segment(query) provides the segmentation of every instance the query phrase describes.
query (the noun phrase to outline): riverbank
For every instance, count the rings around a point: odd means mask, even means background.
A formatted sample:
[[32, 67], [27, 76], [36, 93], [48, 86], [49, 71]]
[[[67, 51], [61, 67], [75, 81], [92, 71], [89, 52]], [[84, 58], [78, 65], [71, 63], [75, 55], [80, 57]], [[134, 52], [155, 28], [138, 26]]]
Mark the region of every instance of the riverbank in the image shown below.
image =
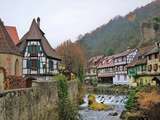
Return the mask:
[[160, 88], [155, 86], [141, 86], [143, 87], [138, 87], [134, 89], [131, 91], [130, 92], [128, 96], [128, 100], [125, 107], [127, 108], [120, 117], [124, 120], [138, 120], [142, 119], [149, 120], [159, 120], [160, 118], [160, 100]]

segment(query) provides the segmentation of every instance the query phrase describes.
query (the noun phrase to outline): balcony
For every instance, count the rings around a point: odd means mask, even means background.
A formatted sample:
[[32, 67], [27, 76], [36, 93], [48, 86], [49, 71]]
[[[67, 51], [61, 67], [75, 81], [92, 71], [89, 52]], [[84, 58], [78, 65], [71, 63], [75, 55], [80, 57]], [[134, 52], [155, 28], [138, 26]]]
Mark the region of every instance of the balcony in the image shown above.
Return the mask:
[[127, 71], [116, 71], [115, 74], [127, 74]]
[[112, 72], [106, 72], [104, 73], [100, 73], [99, 72], [98, 77], [113, 77], [115, 74]]
[[137, 71], [137, 75], [147, 75], [148, 74], [147, 71]]
[[114, 65], [124, 65], [128, 63], [125, 61], [116, 61], [115, 60]]

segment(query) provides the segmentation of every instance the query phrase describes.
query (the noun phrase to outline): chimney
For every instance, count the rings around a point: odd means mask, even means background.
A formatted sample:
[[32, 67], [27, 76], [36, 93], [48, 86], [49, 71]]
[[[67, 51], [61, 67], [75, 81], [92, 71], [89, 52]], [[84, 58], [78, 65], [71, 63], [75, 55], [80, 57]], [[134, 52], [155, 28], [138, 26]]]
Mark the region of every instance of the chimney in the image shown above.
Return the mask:
[[37, 17], [37, 23], [40, 28], [40, 17]]
[[4, 26], [4, 23], [0, 17], [0, 21]]

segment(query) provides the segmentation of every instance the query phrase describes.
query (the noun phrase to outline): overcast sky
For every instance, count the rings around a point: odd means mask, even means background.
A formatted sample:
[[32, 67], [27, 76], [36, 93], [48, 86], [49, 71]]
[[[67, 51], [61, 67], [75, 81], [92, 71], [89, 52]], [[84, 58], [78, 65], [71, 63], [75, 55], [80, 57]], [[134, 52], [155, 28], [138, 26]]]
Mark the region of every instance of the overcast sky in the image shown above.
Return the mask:
[[78, 35], [83, 34], [82, 35], [95, 29], [101, 25], [102, 25], [108, 22], [109, 20], [118, 15], [125, 15], [129, 12], [137, 8], [145, 5], [149, 3], [154, 0], [0, 0], [1, 1], [0, 12], [0, 18], [4, 21], [5, 25], [7, 25], [16, 26], [20, 37], [22, 37], [23, 34], [27, 32], [29, 28], [33, 18], [37, 18], [39, 16], [41, 19], [41, 27], [52, 46], [55, 47], [64, 41], [68, 39], [75, 41], [78, 36]]

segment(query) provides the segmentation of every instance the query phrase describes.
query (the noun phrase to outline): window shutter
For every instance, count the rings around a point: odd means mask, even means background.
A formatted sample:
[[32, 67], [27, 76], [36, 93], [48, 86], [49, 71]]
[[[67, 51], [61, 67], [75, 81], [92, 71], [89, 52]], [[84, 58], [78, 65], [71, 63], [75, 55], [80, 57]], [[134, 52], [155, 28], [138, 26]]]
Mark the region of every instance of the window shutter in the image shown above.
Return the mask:
[[40, 47], [40, 46], [35, 47], [37, 48], [37, 53], [40, 53], [41, 52]]
[[53, 61], [50, 60], [49, 63], [49, 69], [52, 70], [53, 70]]
[[31, 61], [29, 60], [27, 60], [27, 69], [30, 69], [31, 65]]
[[40, 60], [37, 60], [37, 68], [40, 69]]
[[31, 46], [28, 46], [28, 53], [31, 53], [32, 49]]

